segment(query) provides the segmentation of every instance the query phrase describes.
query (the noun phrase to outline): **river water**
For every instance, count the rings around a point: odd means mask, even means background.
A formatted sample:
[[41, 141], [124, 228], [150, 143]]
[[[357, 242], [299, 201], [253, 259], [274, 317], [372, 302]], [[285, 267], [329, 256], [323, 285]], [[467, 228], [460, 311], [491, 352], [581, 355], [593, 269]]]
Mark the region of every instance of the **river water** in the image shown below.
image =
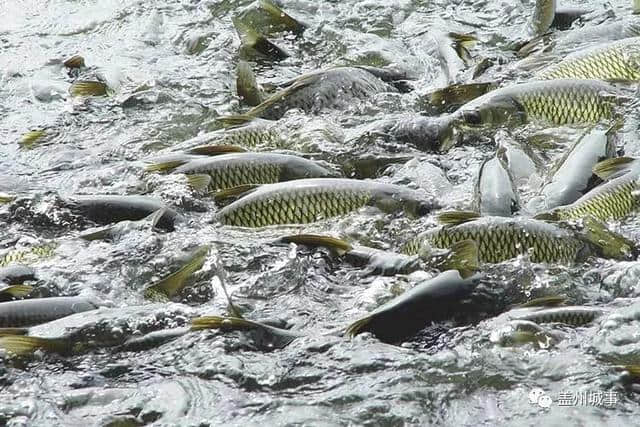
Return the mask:
[[[143, 160], [204, 132], [219, 128], [215, 117], [246, 111], [235, 94], [235, 70], [241, 45], [230, 18], [250, 2], [229, 0], [137, 1], [0, 0], [0, 191], [28, 196], [32, 201], [2, 207], [1, 249], [24, 247], [51, 240], [60, 242], [53, 257], [36, 262], [39, 295], [93, 294], [123, 307], [149, 304], [149, 315], [139, 323], [160, 319], [167, 325], [181, 326], [194, 314], [225, 314], [227, 304], [216, 273], [224, 269], [228, 289], [250, 319], [273, 319], [310, 335], [281, 348], [240, 333], [195, 332], [148, 350], [133, 352], [100, 349], [67, 357], [38, 352], [32, 359], [0, 361], [0, 425], [405, 425], [635, 425], [640, 414], [634, 388], [609, 360], [631, 360], [640, 353], [638, 290], [640, 263], [596, 259], [572, 267], [537, 265], [522, 258], [486, 269], [487, 281], [502, 290], [484, 311], [500, 311], [515, 299], [543, 294], [566, 293], [572, 303], [629, 311], [625, 321], [607, 319], [582, 328], [552, 327], [564, 338], [551, 348], [499, 347], [487, 340], [492, 324], [479, 314], [429, 326], [409, 342], [390, 346], [365, 333], [352, 340], [325, 334], [358, 318], [429, 273], [388, 277], [368, 276], [321, 250], [270, 244], [275, 237], [298, 232], [326, 232], [386, 250], [436, 223], [433, 217], [416, 220], [371, 210], [307, 226], [248, 230], [217, 226], [209, 222], [216, 208], [213, 200], [193, 194], [181, 176], [145, 174]], [[283, 61], [251, 60], [260, 83], [280, 83], [306, 72], [341, 64], [397, 65], [414, 76], [412, 93], [385, 93], [315, 117], [294, 110], [281, 119], [293, 129], [287, 148], [318, 159], [350, 158], [352, 175], [425, 188], [449, 207], [466, 208], [473, 192], [473, 177], [483, 160], [494, 152], [489, 136], [466, 141], [445, 154], [429, 154], [398, 144], [349, 145], [350, 131], [374, 121], [421, 109], [422, 96], [447, 84], [431, 35], [438, 31], [472, 32], [480, 39], [472, 55], [496, 58], [495, 76], [515, 58], [505, 50], [509, 40], [517, 38], [531, 13], [533, 1], [311, 1], [286, 1], [286, 10], [309, 25], [302, 38], [278, 33], [271, 39], [291, 55]], [[112, 242], [85, 242], [73, 237], [86, 226], [59, 213], [55, 197], [77, 194], [143, 194], [159, 197], [188, 218], [172, 233], [136, 229]], [[212, 245], [208, 261], [189, 287], [172, 303], [156, 306], [143, 300], [142, 288], [174, 270], [183, 251], [204, 244]], [[520, 139], [547, 142], [534, 148], [548, 165], [581, 133], [578, 129], [528, 127], [514, 131]], [[617, 0], [608, 3], [590, 2], [593, 12], [577, 25], [594, 25], [631, 15], [631, 4]], [[103, 78], [112, 91], [108, 97], [70, 98], [67, 87], [77, 78]], [[80, 76], [70, 75], [60, 62], [74, 54], [82, 54], [88, 67]], [[524, 175], [520, 188], [525, 200], [544, 178], [544, 170]], [[22, 133], [45, 128], [46, 138], [30, 148], [19, 143]], [[630, 238], [640, 239], [636, 218], [611, 225]], [[548, 409], [530, 400], [538, 388], [554, 401]], [[388, 167], [366, 168], [365, 156], [387, 158]], [[627, 152], [637, 153], [633, 128], [624, 135]], [[578, 1], [564, 6], [586, 6]]]

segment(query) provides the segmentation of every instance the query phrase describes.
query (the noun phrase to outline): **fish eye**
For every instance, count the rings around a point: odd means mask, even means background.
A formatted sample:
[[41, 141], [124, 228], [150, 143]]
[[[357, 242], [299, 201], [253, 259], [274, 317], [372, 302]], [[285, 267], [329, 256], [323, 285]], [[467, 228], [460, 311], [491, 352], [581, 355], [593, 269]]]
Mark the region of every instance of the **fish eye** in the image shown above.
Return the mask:
[[482, 123], [482, 119], [480, 113], [476, 110], [470, 110], [472, 111], [467, 111], [463, 113], [463, 117], [466, 124], [477, 126]]

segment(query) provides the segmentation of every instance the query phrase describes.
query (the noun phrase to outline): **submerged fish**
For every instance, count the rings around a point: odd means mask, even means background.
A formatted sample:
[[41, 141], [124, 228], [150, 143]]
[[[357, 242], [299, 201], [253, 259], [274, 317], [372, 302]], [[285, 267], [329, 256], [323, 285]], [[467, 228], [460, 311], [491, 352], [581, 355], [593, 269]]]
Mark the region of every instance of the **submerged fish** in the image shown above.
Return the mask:
[[535, 211], [546, 210], [572, 203], [585, 194], [600, 181], [593, 173], [593, 169], [597, 163], [605, 159], [615, 156], [616, 152], [616, 143], [612, 133], [613, 129], [594, 128], [580, 138], [557, 163], [553, 170], [549, 174], [548, 181], [542, 189], [539, 195], [530, 201], [529, 209]]
[[640, 161], [632, 158], [622, 157], [604, 160], [593, 167], [594, 174], [606, 181], [572, 203], [564, 206], [560, 206], [549, 211], [538, 214], [536, 218], [553, 220], [576, 219], [591, 216], [603, 221], [622, 218], [635, 211], [640, 207], [640, 201], [638, 195], [640, 188]]
[[49, 298], [39, 298], [14, 301], [0, 303], [0, 327], [4, 328], [13, 327], [23, 327], [36, 325], [65, 317], [73, 314], [90, 310], [94, 310], [105, 304], [93, 298], [81, 297], [51, 297]]
[[2, 283], [12, 285], [23, 283], [24, 281], [35, 280], [36, 276], [36, 272], [33, 268], [23, 265], [13, 265], [6, 267], [0, 267], [0, 284]]
[[482, 215], [504, 216], [507, 217], [512, 216], [519, 208], [519, 197], [512, 177], [507, 164], [507, 160], [505, 154], [505, 150], [498, 149], [495, 156], [483, 162], [478, 173], [476, 181], [474, 195], [475, 193], [474, 208]]
[[389, 342], [396, 342], [415, 333], [431, 321], [449, 318], [455, 314], [461, 303], [473, 290], [478, 282], [477, 277], [473, 276], [465, 278], [457, 270], [448, 270], [431, 279], [424, 281], [381, 306], [365, 317], [354, 322], [347, 328], [346, 334], [352, 336], [365, 332], [372, 332], [378, 339]]
[[478, 258], [480, 262], [497, 263], [528, 254], [532, 262], [553, 263], [572, 263], [594, 255], [619, 259], [628, 259], [635, 250], [634, 244], [623, 237], [606, 229], [603, 225], [595, 221], [585, 221], [584, 229], [580, 231], [556, 224], [529, 218], [479, 217], [477, 213], [465, 212], [448, 212], [440, 215], [439, 220], [446, 225], [422, 233], [407, 243], [403, 252], [410, 255], [418, 253], [422, 245], [446, 248], [459, 241], [470, 239], [478, 244]]
[[558, 80], [540, 81], [517, 84], [494, 90], [464, 105], [451, 115], [455, 123], [471, 127], [486, 126], [519, 125], [531, 122], [544, 122], [559, 125], [596, 123], [604, 119], [610, 119], [614, 112], [614, 107], [622, 100], [621, 93], [615, 88], [599, 80], [582, 80], [560, 79]]
[[439, 206], [437, 202], [418, 191], [395, 185], [368, 181], [334, 178], [313, 178], [280, 183], [263, 185], [220, 210], [215, 217], [221, 224], [248, 227], [259, 227], [282, 224], [305, 224], [346, 214], [367, 206], [374, 206], [386, 212], [403, 211], [415, 216], [425, 215]]
[[403, 116], [380, 120], [371, 124], [367, 124], [357, 139], [360, 141], [367, 141], [373, 138], [380, 138], [387, 140], [395, 141], [406, 144], [410, 144], [423, 151], [428, 152], [447, 152], [456, 142], [454, 135], [454, 129], [451, 121], [448, 116], [438, 117], [426, 117], [418, 115], [403, 115]]
[[640, 37], [633, 37], [591, 47], [572, 53], [564, 58], [558, 63], [545, 68], [534, 76], [538, 79], [563, 79], [568, 78], [634, 82], [640, 80]]
[[106, 224], [128, 220], [133, 221], [140, 220], [164, 208], [162, 217], [158, 220], [157, 226], [170, 231], [174, 231], [174, 224], [178, 217], [178, 213], [169, 208], [159, 200], [151, 197], [131, 195], [122, 196], [120, 195], [76, 195], [68, 197], [64, 201], [66, 206], [76, 212], [84, 216], [91, 221], [102, 224]]
[[[348, 262], [357, 266], [366, 266], [368, 273], [390, 275], [401, 273], [405, 275], [422, 267], [416, 256], [409, 256], [359, 245], [353, 245], [343, 240], [329, 236], [306, 234], [300, 234], [282, 237], [279, 242], [300, 244], [325, 247], [345, 258]], [[477, 246], [472, 240], [457, 243], [447, 250], [433, 250], [428, 253], [421, 253], [417, 254], [427, 267], [438, 269], [442, 271], [453, 269], [460, 271], [465, 275], [478, 269], [477, 252]]]
[[[315, 178], [336, 176], [334, 173], [324, 168], [317, 163], [298, 156], [272, 153], [236, 153], [210, 157], [200, 158], [191, 160], [173, 170], [173, 173], [179, 173], [186, 174], [190, 184], [195, 190], [206, 190], [213, 192], [249, 184], [266, 184], [305, 178]], [[162, 167], [162, 163], [152, 166], [157, 170]], [[176, 162], [168, 164], [172, 167]]]
[[252, 28], [260, 30], [268, 34], [276, 32], [291, 32], [294, 34], [299, 35], [303, 33], [307, 26], [303, 23], [289, 15], [276, 4], [269, 0], [259, 0], [240, 10], [235, 19]]
[[[263, 102], [246, 113], [249, 116], [276, 120], [282, 117], [289, 109], [298, 108], [313, 113], [329, 108], [340, 107], [347, 107], [356, 99], [366, 100], [377, 94], [385, 92], [398, 92], [396, 88], [380, 77], [386, 77], [385, 70], [380, 70], [369, 67], [337, 67], [331, 69], [309, 73], [299, 77], [285, 84], [285, 88], [269, 97]], [[392, 81], [395, 76], [389, 75], [388, 80]], [[404, 75], [397, 77], [404, 80]]]

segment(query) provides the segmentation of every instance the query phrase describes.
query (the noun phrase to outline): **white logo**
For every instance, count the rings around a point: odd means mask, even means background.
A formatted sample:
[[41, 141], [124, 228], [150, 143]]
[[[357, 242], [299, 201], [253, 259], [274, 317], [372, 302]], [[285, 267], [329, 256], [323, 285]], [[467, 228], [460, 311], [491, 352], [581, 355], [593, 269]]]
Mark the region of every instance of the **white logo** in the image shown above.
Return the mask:
[[531, 404], [536, 404], [542, 408], [549, 408], [552, 403], [552, 399], [545, 393], [543, 389], [539, 388], [535, 388], [530, 391], [528, 398]]

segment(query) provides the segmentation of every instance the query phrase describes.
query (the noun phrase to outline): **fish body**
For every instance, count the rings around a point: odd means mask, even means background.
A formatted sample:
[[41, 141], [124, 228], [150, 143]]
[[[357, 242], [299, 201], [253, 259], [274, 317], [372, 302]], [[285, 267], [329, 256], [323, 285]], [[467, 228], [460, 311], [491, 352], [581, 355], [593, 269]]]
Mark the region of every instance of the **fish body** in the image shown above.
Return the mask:
[[537, 209], [552, 209], [556, 207], [570, 204], [586, 194], [599, 180], [593, 173], [592, 169], [599, 161], [615, 156], [616, 146], [614, 139], [610, 138], [609, 131], [601, 129], [594, 128], [581, 138], [574, 146], [570, 148], [550, 174], [549, 180], [542, 189], [539, 196], [532, 201], [532, 206], [538, 205]]
[[261, 186], [256, 190], [226, 206], [217, 213], [216, 220], [226, 225], [249, 227], [259, 227], [282, 224], [302, 224], [347, 214], [365, 206], [375, 206], [385, 211], [396, 211], [403, 210], [415, 216], [425, 215], [437, 206], [436, 202], [420, 192], [396, 185], [350, 179], [330, 178], [311, 178]]
[[531, 122], [539, 122], [558, 125], [595, 123], [612, 117], [616, 103], [621, 94], [616, 88], [602, 81], [592, 80], [559, 79], [555, 80], [527, 82], [500, 88], [490, 92], [464, 105], [452, 115], [456, 122], [465, 126], [473, 127], [484, 126], [519, 125]]
[[73, 210], [83, 215], [88, 219], [100, 224], [106, 224], [128, 220], [135, 221], [143, 219], [159, 210], [164, 209], [163, 215], [157, 223], [157, 226], [170, 231], [174, 231], [174, 224], [178, 217], [177, 212], [166, 207], [164, 203], [158, 199], [144, 196], [128, 195], [124, 196], [118, 195], [75, 195], [65, 199], [65, 204]]
[[0, 303], [0, 327], [22, 327], [31, 326], [48, 322], [77, 313], [96, 309], [104, 304], [91, 298], [83, 297], [52, 297], [48, 298], [39, 298], [14, 301]]
[[507, 166], [504, 152], [499, 152], [493, 157], [485, 161], [481, 166], [476, 180], [475, 203], [475, 208], [482, 215], [510, 217], [519, 209], [519, 200], [514, 181]]
[[398, 92], [395, 87], [387, 83], [369, 70], [361, 67], [339, 67], [306, 74], [286, 84], [287, 87], [274, 94], [248, 112], [249, 116], [276, 120], [282, 117], [286, 111], [297, 108], [309, 113], [316, 113], [327, 108], [347, 107], [356, 99], [366, 100], [377, 94], [385, 92]]
[[545, 323], [562, 323], [574, 326], [581, 326], [590, 323], [597, 318], [607, 312], [601, 308], [578, 306], [565, 306], [559, 307], [537, 309], [515, 310], [513, 314], [509, 313], [509, 318], [528, 321], [538, 324]]
[[181, 173], [190, 175], [197, 174], [206, 174], [211, 178], [208, 182], [208, 191], [217, 191], [248, 184], [264, 184], [306, 178], [330, 177], [334, 174], [313, 161], [297, 156], [272, 153], [235, 153], [192, 160], [174, 170], [174, 173]]
[[536, 74], [535, 79], [565, 79], [569, 78], [582, 79], [598, 79], [602, 80], [635, 82], [640, 80], [640, 37], [633, 37], [590, 47], [570, 54], [558, 63], [545, 68]]
[[240, 123], [226, 128], [204, 133], [181, 143], [179, 147], [192, 148], [214, 144], [236, 145], [247, 148], [253, 148], [265, 145], [279, 147], [285, 146], [288, 135], [287, 130], [280, 125], [275, 121], [257, 118], [253, 119], [248, 119]]
[[527, 25], [527, 32], [530, 37], [540, 36], [548, 31], [554, 21], [556, 9], [556, 0], [536, 0], [535, 3], [534, 11]]

